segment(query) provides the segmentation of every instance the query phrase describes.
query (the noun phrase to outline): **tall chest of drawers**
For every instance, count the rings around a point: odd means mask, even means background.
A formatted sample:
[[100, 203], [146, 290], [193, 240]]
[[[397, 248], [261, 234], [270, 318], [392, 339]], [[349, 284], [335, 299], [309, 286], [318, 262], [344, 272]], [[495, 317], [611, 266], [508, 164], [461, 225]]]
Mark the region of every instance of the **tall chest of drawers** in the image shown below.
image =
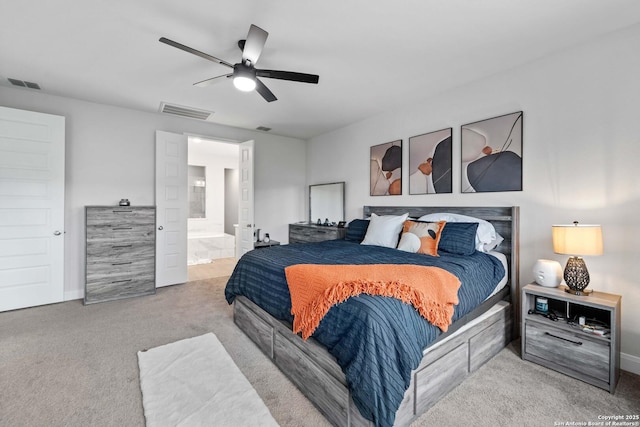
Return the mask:
[[87, 304], [137, 296], [155, 294], [155, 231], [156, 211], [154, 206], [123, 207], [119, 206], [85, 206], [86, 240], [86, 275], [84, 303]]

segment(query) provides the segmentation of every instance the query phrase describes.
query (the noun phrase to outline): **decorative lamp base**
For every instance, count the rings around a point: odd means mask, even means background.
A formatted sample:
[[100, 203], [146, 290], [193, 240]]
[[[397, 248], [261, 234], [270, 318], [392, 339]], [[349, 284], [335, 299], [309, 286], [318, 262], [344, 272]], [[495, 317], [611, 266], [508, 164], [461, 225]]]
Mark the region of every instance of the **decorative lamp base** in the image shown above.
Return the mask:
[[588, 295], [593, 291], [585, 291], [585, 289], [588, 285], [590, 281], [590, 277], [584, 260], [580, 257], [571, 256], [568, 260], [564, 272], [564, 279], [566, 284], [569, 288], [567, 292], [577, 295]]
[[578, 296], [586, 296], [590, 295], [593, 291], [594, 290], [574, 290], [569, 288], [565, 288], [565, 292]]

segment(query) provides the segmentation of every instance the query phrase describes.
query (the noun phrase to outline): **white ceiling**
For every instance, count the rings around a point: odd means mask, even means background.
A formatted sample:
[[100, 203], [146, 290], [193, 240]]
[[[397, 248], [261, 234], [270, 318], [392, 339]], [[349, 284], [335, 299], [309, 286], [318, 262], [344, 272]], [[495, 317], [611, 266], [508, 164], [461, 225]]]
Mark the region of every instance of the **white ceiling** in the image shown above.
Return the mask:
[[[306, 139], [512, 67], [640, 22], [640, 0], [197, 0], [0, 0], [0, 84], [8, 86], [7, 77], [39, 83], [43, 92], [157, 113], [161, 101], [214, 111], [213, 122], [242, 128], [271, 127], [272, 133]], [[236, 41], [245, 38], [250, 24], [256, 24], [270, 33], [257, 67], [320, 74], [319, 85], [263, 79], [279, 100], [268, 104], [256, 93], [238, 92], [229, 81], [203, 88], [191, 86], [197, 81], [228, 73], [230, 69], [158, 42], [161, 35], [232, 63], [239, 62], [241, 54]]]

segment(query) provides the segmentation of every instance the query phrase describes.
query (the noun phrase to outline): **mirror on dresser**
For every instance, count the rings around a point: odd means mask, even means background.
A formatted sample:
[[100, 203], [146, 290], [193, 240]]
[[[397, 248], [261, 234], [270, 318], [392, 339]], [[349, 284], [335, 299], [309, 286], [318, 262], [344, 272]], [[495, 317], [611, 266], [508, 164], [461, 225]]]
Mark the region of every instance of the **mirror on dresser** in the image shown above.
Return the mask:
[[345, 214], [345, 182], [336, 182], [332, 183], [309, 185], [309, 223], [316, 224], [319, 218], [323, 224], [327, 218], [329, 223], [337, 223], [344, 220]]

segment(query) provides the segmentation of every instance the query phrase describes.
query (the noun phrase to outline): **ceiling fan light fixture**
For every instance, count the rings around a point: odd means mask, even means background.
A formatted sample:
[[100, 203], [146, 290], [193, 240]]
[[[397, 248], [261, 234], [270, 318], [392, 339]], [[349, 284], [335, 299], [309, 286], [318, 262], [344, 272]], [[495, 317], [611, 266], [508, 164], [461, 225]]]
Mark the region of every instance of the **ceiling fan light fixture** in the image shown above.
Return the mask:
[[268, 32], [252, 24], [246, 39], [238, 40], [238, 46], [242, 51], [242, 60], [234, 65], [228, 62], [161, 36], [160, 42], [213, 62], [233, 69], [233, 73], [224, 74], [194, 83], [194, 86], [202, 87], [231, 78], [235, 87], [239, 90], [248, 92], [255, 91], [267, 102], [272, 102], [278, 99], [258, 77], [306, 83], [317, 84], [319, 79], [318, 75], [287, 71], [275, 70], [256, 69], [255, 65], [261, 54], [268, 36]]
[[241, 91], [249, 92], [255, 90], [256, 86], [255, 80], [249, 77], [243, 76], [235, 76], [233, 79], [233, 83], [236, 88]]
[[234, 66], [233, 81], [234, 86], [239, 90], [243, 91], [248, 92], [255, 90], [256, 86], [256, 73], [254, 68], [245, 65], [240, 63]]

